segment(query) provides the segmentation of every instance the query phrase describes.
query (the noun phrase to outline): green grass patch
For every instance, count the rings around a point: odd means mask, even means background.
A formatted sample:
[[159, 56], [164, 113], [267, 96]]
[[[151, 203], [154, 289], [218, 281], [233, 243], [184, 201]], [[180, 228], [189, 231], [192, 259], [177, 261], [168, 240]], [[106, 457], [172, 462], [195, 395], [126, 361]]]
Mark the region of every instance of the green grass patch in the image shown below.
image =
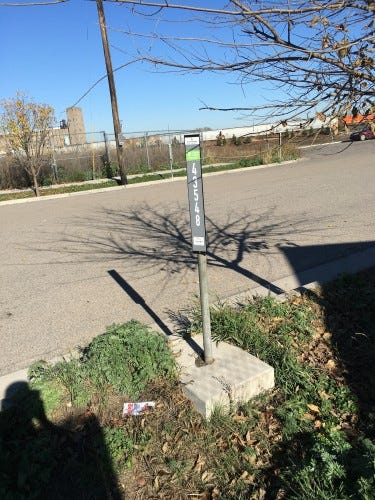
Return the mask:
[[[61, 185], [61, 187], [50, 188], [46, 188], [40, 189], [40, 196], [47, 196], [59, 194], [79, 192], [100, 189], [117, 186], [118, 185], [117, 181], [109, 180], [98, 183], [87, 184], [65, 185]], [[5, 201], [30, 198], [36, 198], [32, 190], [13, 193], [15, 192], [5, 193], [0, 193], [0, 202]]]
[[53, 410], [58, 404], [61, 399], [61, 393], [65, 394], [71, 404], [76, 407], [85, 407], [92, 401], [100, 399], [102, 405], [106, 403], [108, 394], [114, 391], [131, 399], [137, 398], [151, 380], [158, 377], [173, 377], [175, 368], [174, 361], [164, 339], [144, 325], [136, 321], [131, 321], [122, 325], [113, 325], [104, 333], [96, 337], [88, 346], [84, 348], [79, 359], [73, 357], [53, 364], [49, 364], [42, 361], [33, 364], [29, 370], [30, 388], [39, 390], [47, 407]]
[[70, 193], [92, 190], [100, 189], [117, 186], [119, 184], [115, 181], [111, 180], [107, 180], [99, 183], [73, 185], [69, 186], [64, 186], [53, 188], [49, 188], [41, 190], [41, 196], [45, 196], [57, 194]]
[[35, 197], [34, 193], [31, 191], [22, 191], [20, 192], [19, 192], [0, 193], [0, 202], [14, 200], [20, 199], [31, 198]]

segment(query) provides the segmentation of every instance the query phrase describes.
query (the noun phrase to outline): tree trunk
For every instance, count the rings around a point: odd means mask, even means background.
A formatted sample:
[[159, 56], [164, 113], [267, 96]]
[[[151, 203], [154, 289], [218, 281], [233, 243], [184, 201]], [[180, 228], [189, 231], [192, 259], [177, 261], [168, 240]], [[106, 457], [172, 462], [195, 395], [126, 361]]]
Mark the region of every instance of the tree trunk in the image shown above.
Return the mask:
[[37, 176], [34, 170], [33, 169], [32, 173], [33, 189], [36, 197], [40, 196], [40, 192], [38, 182]]

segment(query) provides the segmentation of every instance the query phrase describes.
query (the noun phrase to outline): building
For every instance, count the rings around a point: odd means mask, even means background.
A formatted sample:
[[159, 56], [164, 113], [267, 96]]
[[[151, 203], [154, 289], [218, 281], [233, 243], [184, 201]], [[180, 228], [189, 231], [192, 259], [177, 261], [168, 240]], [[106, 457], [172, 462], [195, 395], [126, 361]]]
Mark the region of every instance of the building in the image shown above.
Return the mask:
[[87, 143], [85, 128], [82, 109], [78, 107], [70, 107], [66, 109], [66, 115], [67, 119], [62, 119], [60, 122], [59, 127], [53, 129], [52, 134], [52, 142], [54, 148], [60, 148], [65, 146], [80, 145]]

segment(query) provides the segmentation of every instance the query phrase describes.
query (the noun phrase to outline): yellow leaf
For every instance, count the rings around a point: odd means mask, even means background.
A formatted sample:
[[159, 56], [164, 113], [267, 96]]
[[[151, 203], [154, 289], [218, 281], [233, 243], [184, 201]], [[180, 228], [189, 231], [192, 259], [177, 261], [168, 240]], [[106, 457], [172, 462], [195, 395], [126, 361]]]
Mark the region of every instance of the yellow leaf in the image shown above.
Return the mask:
[[313, 404], [307, 404], [307, 406], [310, 410], [311, 412], [315, 413], [319, 413], [320, 411], [319, 407]]
[[304, 419], [307, 420], [315, 420], [315, 417], [309, 413], [305, 413], [303, 416]]
[[319, 17], [317, 16], [313, 16], [315, 17], [311, 20], [310, 25], [310, 27], [314, 27], [319, 21]]
[[231, 418], [237, 422], [238, 422], [242, 423], [247, 421], [249, 419], [243, 415], [235, 415]]
[[212, 481], [214, 477], [214, 474], [210, 472], [206, 471], [202, 473], [201, 480], [206, 483]]
[[328, 394], [324, 391], [318, 391], [319, 396], [323, 399], [326, 400], [330, 399], [330, 395]]
[[336, 364], [334, 360], [331, 359], [325, 364], [326, 368], [330, 369], [334, 369], [336, 366]]

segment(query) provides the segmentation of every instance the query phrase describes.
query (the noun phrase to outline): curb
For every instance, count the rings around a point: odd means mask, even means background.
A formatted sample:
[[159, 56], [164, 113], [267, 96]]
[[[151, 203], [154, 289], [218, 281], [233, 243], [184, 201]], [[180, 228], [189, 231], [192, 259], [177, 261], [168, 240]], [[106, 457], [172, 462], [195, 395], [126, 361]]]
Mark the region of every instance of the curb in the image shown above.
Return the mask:
[[[231, 296], [225, 297], [221, 299], [230, 303], [237, 304], [255, 295], [264, 296], [270, 295], [275, 296], [280, 300], [285, 300], [291, 293], [300, 291], [312, 289], [333, 279], [343, 273], [348, 273], [352, 274], [369, 268], [375, 264], [375, 244], [374, 246], [339, 259], [329, 262], [320, 265], [301, 272], [298, 277], [294, 274], [289, 275], [272, 282], [272, 284], [284, 290], [284, 293], [277, 295], [265, 287], [259, 286]], [[15, 372], [0, 376], [0, 411], [3, 407], [6, 397], [7, 388], [11, 385], [20, 382], [27, 382], [27, 368]], [[148, 325], [153, 329], [163, 333], [159, 324], [151, 323]], [[162, 322], [173, 332], [174, 327], [168, 319]], [[168, 338], [172, 341], [180, 339], [180, 335], [174, 334]], [[63, 359], [64, 355], [49, 361], [51, 362]], [[301, 282], [307, 284], [301, 285]]]
[[[180, 176], [172, 178], [141, 182], [132, 184], [95, 189], [91, 189], [81, 191], [42, 196], [38, 197], [22, 198], [13, 200], [9, 200], [0, 202], [0, 208], [4, 205], [8, 205], [39, 202], [49, 200], [64, 198], [75, 196], [90, 195], [98, 193], [102, 193], [121, 190], [125, 190], [169, 182], [186, 181], [186, 176]], [[245, 167], [234, 169], [223, 170], [216, 172], [208, 172], [203, 175], [206, 176], [211, 176], [235, 173], [238, 172], [250, 171], [279, 166], [279, 167], [300, 161], [302, 159], [298, 159], [294, 160], [290, 160], [280, 163], [274, 163], [263, 165], [258, 165], [250, 167]]]

